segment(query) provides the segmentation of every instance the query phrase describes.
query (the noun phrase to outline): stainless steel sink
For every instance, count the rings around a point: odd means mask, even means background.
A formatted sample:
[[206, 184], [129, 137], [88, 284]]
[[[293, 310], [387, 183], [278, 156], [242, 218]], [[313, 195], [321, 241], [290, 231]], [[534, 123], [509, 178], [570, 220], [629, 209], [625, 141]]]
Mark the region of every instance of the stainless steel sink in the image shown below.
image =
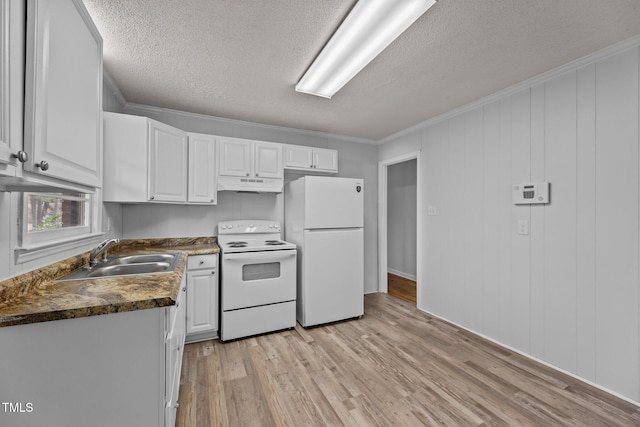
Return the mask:
[[170, 264], [165, 262], [151, 262], [149, 263], [121, 264], [102, 266], [98, 267], [89, 272], [88, 276], [93, 278], [97, 277], [114, 276], [141, 274], [145, 274], [170, 271], [172, 269]]
[[156, 254], [127, 255], [123, 256], [109, 257], [106, 262], [91, 267], [87, 265], [73, 271], [67, 275], [57, 279], [57, 281], [77, 280], [84, 279], [131, 275], [169, 272], [174, 270], [176, 261], [178, 257], [178, 253], [159, 253]]
[[131, 255], [118, 257], [114, 257], [111, 261], [111, 264], [128, 264], [149, 263], [153, 263], [157, 262], [164, 263], [171, 263], [176, 259], [176, 254], [172, 253], [160, 253], [156, 254], [151, 254]]

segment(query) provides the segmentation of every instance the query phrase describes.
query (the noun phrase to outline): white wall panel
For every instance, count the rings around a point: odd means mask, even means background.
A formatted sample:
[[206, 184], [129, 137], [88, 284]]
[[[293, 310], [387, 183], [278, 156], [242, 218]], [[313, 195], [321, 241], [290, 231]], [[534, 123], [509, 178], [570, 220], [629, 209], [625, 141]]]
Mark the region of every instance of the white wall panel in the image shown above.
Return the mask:
[[[530, 268], [530, 306], [531, 314], [530, 350], [532, 355], [544, 359], [545, 341], [544, 297], [545, 273], [545, 254], [544, 250], [545, 244], [545, 206], [538, 206], [532, 205], [530, 211], [530, 257], [531, 261]], [[545, 165], [545, 86], [543, 82], [531, 88], [531, 182], [546, 182]]]
[[[529, 235], [520, 235], [515, 232], [518, 226], [518, 221], [530, 221], [530, 209], [528, 205], [512, 206], [512, 211], [510, 229], [512, 254], [511, 267], [510, 295], [508, 310], [509, 328], [508, 343], [529, 352], [530, 323], [529, 289], [529, 260], [530, 254]], [[528, 182], [530, 177], [530, 90], [525, 90], [513, 95], [511, 105], [511, 183]]]
[[499, 329], [496, 337], [500, 342], [510, 343], [511, 313], [510, 309], [512, 280], [511, 274], [512, 256], [512, 231], [511, 220], [512, 209], [510, 191], [511, 193], [512, 181], [511, 173], [512, 165], [511, 126], [511, 97], [507, 97], [500, 100], [500, 120], [499, 127], [500, 143], [499, 160], [500, 186], [499, 215], [498, 213], [500, 227], [499, 232], [499, 265], [500, 263], [498, 306]]
[[501, 267], [500, 260], [500, 231], [501, 227], [500, 218], [501, 187], [500, 182], [500, 105], [497, 101], [484, 107], [483, 122], [483, 186], [482, 217], [483, 231], [482, 240], [483, 244], [482, 259], [482, 296], [478, 301], [482, 302], [481, 313], [483, 318], [479, 331], [490, 336], [496, 336], [500, 330], [499, 306], [500, 296], [499, 280]]
[[[445, 316], [452, 311], [450, 307], [456, 304], [452, 288], [455, 282], [453, 274], [452, 255], [453, 246], [451, 242], [452, 217], [449, 194], [452, 188], [451, 184], [451, 180], [453, 173], [451, 169], [444, 166], [441, 170], [441, 177], [440, 182], [445, 183], [439, 190], [439, 208], [438, 229], [440, 238], [439, 241], [439, 247], [434, 249], [440, 251], [441, 267], [441, 280], [438, 284], [439, 290], [439, 305], [432, 305], [434, 312], [439, 315]], [[438, 141], [440, 148], [440, 159], [442, 164], [447, 164], [454, 157], [451, 153], [452, 147], [449, 143], [449, 122], [446, 121], [436, 126]], [[446, 282], [449, 286], [443, 286]], [[430, 246], [428, 241], [426, 246]]]
[[635, 399], [639, 399], [638, 380], [638, 54], [637, 48], [599, 62], [596, 66], [596, 308], [596, 381]]
[[544, 207], [544, 303], [545, 359], [554, 365], [561, 366], [571, 372], [576, 373], [576, 314], [577, 310], [576, 285], [576, 193], [577, 189], [576, 140], [576, 73], [569, 73], [545, 83], [545, 161], [546, 179], [553, 183], [553, 198], [550, 204]]
[[[640, 400], [640, 291], [640, 239], [639, 84], [638, 47], [595, 59], [542, 80], [538, 78], [530, 87], [506, 92], [472, 108], [465, 107], [419, 129], [422, 134], [424, 207], [438, 205], [438, 216], [424, 216], [424, 289], [417, 306], [633, 399]], [[513, 183], [548, 180], [551, 184], [551, 204], [532, 206], [511, 204]], [[399, 147], [391, 140], [379, 149], [379, 160], [416, 150], [412, 140], [402, 135]], [[519, 235], [516, 228], [520, 220], [529, 221], [529, 235]]]
[[[424, 246], [423, 278], [420, 288], [422, 295], [422, 300], [418, 294], [417, 307], [435, 313], [440, 311], [443, 306], [446, 297], [444, 293], [447, 289], [442, 286], [443, 280], [443, 269], [442, 264], [444, 257], [441, 249], [443, 245], [442, 229], [443, 211], [443, 196], [442, 191], [445, 187], [443, 182], [442, 157], [442, 143], [441, 136], [443, 125], [431, 127], [425, 130], [424, 139], [430, 141], [422, 150], [421, 160], [424, 196], [422, 200], [423, 204], [422, 213], [424, 242], [430, 242]], [[430, 205], [437, 208], [437, 215], [427, 216], [427, 209]]]
[[464, 221], [466, 225], [462, 245], [462, 250], [464, 262], [464, 275], [462, 279], [461, 286], [464, 296], [462, 307], [465, 315], [465, 326], [477, 330], [482, 326], [482, 311], [478, 304], [482, 300], [483, 252], [483, 217], [482, 212], [484, 192], [483, 174], [483, 110], [479, 108], [471, 111], [465, 115], [464, 156], [464, 187], [463, 192], [464, 196], [460, 198], [463, 202]]
[[451, 278], [449, 293], [450, 299], [447, 303], [448, 313], [459, 319], [465, 326], [468, 322], [468, 296], [465, 291], [466, 272], [466, 260], [464, 256], [464, 248], [466, 227], [455, 226], [466, 223], [466, 199], [468, 195], [466, 191], [464, 166], [465, 148], [465, 128], [466, 122], [464, 114], [449, 120], [448, 142], [445, 142], [443, 147], [447, 154], [446, 164], [450, 165], [448, 172], [448, 181], [451, 187], [444, 196], [446, 203], [446, 214], [448, 235], [445, 265]]
[[576, 317], [577, 328], [576, 341], [577, 365], [576, 370], [577, 374], [591, 381], [596, 381], [596, 374], [595, 357], [596, 353], [595, 328], [595, 267], [596, 263], [595, 234], [596, 177], [595, 120], [595, 65], [590, 65], [577, 71], [577, 143], [576, 148], [577, 170], [576, 177], [577, 181], [576, 238], [576, 280], [577, 284], [576, 305], [577, 312]]

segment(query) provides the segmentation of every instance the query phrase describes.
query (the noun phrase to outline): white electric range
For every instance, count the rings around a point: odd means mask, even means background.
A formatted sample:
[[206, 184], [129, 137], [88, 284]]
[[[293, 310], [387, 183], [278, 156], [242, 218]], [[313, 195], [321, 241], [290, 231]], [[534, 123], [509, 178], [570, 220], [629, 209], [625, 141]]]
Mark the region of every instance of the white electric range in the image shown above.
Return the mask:
[[280, 223], [275, 221], [255, 220], [224, 221], [218, 224], [218, 244], [221, 249], [221, 319], [220, 338], [224, 341], [294, 327], [296, 322], [296, 245], [282, 240]]

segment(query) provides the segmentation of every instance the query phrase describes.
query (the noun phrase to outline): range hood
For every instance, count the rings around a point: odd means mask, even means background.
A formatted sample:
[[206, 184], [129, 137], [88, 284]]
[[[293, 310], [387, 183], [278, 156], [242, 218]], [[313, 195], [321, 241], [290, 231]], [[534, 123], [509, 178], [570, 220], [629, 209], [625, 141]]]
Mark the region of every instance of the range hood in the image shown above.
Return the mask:
[[246, 192], [269, 193], [281, 193], [283, 189], [283, 178], [254, 178], [242, 177], [220, 176], [218, 178], [218, 191], [231, 191]]

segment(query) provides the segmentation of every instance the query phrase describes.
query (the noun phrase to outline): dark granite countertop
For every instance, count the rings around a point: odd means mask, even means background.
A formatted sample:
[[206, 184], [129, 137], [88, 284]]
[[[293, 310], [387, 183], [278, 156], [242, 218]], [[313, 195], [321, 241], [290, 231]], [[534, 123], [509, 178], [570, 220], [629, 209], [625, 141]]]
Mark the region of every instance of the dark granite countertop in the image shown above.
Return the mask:
[[120, 241], [109, 250], [109, 255], [120, 255], [159, 252], [176, 252], [180, 254], [173, 271], [168, 272], [96, 278], [66, 281], [55, 280], [88, 263], [89, 256], [88, 252], [60, 261], [50, 265], [0, 282], [0, 327], [121, 312], [169, 306], [175, 304], [186, 265], [186, 260], [189, 255], [220, 253], [214, 236], [193, 238], [142, 239]]

